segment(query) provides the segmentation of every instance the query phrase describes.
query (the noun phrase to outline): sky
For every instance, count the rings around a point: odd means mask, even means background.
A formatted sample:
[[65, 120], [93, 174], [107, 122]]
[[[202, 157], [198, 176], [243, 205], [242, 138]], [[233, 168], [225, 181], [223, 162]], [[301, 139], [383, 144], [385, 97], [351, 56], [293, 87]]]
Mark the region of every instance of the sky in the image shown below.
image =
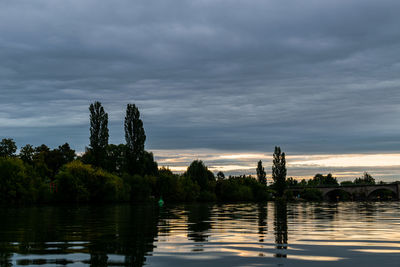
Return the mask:
[[202, 159], [214, 171], [222, 170], [229, 174], [254, 174], [257, 161], [262, 160], [269, 176], [273, 149], [276, 144], [288, 155], [288, 175], [299, 178], [312, 176], [318, 172], [332, 172], [341, 179], [352, 179], [367, 171], [380, 180], [400, 180], [400, 15], [400, 0], [338, 0], [332, 1], [310, 0], [193, 0], [142, 1], [122, 0], [109, 1], [78, 0], [2, 0], [0, 6], [0, 138], [13, 138], [19, 147], [26, 144], [57, 146], [67, 142], [79, 153], [89, 144], [89, 103], [100, 101], [109, 115], [110, 143], [124, 143], [123, 121], [126, 104], [134, 103], [139, 107], [147, 136], [146, 149], [153, 152], [160, 165], [167, 166], [176, 171], [183, 171], [193, 159]]

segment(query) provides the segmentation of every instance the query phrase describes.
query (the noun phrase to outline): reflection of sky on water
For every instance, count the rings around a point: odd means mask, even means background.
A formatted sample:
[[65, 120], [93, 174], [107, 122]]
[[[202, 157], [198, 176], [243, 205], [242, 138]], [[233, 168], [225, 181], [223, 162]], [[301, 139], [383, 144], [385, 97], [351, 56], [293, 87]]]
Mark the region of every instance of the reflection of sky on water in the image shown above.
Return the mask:
[[[18, 219], [21, 213], [29, 215], [25, 222], [11, 220], [3, 224], [0, 234], [2, 260], [8, 257], [13, 265], [58, 265], [79, 266], [85, 265], [100, 266], [110, 265], [119, 266], [202, 266], [339, 266], [398, 266], [400, 259], [400, 202], [383, 202], [369, 203], [349, 202], [347, 203], [325, 203], [319, 204], [303, 203], [235, 204], [219, 205], [193, 204], [165, 207], [159, 210], [150, 207], [110, 206], [106, 208], [108, 217], [98, 209], [87, 207], [82, 209], [74, 208], [62, 211], [57, 215], [56, 209], [42, 209], [40, 215], [53, 215], [53, 217], [40, 218], [32, 217], [35, 212], [30, 208], [6, 213], [12, 218]], [[39, 236], [29, 231], [38, 229], [44, 226], [48, 231]]]
[[[152, 266], [200, 266], [204, 264], [212, 266], [266, 266], [270, 265], [295, 266], [343, 266], [375, 266], [379, 263], [388, 266], [398, 266], [400, 247], [399, 219], [397, 213], [400, 208], [399, 202], [392, 203], [332, 203], [316, 204], [302, 203], [279, 207], [272, 203], [265, 205], [237, 205], [215, 206], [209, 207], [211, 216], [208, 220], [212, 226], [203, 233], [209, 236], [208, 241], [202, 242], [202, 250], [194, 252], [193, 248], [196, 244], [185, 238], [187, 229], [182, 229], [185, 233], [173, 233], [177, 235], [168, 235], [169, 245], [162, 242], [164, 238], [161, 234], [151, 257], [147, 257], [148, 263]], [[182, 225], [188, 219], [184, 216], [172, 220], [168, 223]]]

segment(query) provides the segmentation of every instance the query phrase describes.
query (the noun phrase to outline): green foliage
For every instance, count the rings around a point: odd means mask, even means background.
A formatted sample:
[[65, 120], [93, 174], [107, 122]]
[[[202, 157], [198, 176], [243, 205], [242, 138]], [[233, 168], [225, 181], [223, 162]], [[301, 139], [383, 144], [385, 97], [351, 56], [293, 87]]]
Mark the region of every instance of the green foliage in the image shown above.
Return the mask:
[[73, 161], [73, 162], [66, 164], [56, 176], [57, 194], [56, 193], [58, 201], [77, 202], [102, 202], [126, 200], [127, 196], [127, 189], [124, 187], [122, 179], [114, 175], [100, 169], [94, 169], [92, 166], [84, 164], [79, 161]]
[[28, 144], [21, 148], [19, 156], [25, 163], [31, 164], [33, 163], [33, 159], [35, 151], [35, 150], [32, 145]]
[[[188, 202], [198, 200], [200, 197], [200, 187], [189, 178], [180, 175], [174, 174], [167, 168], [162, 168], [158, 171], [158, 175], [156, 179], [156, 185], [154, 191], [154, 195], [158, 198], [162, 197], [165, 201], [170, 202]], [[207, 195], [203, 195], [203, 197], [207, 197]]]
[[286, 183], [287, 187], [294, 187], [299, 185], [298, 181], [292, 177], [288, 177], [290, 178], [286, 179]]
[[284, 193], [283, 197], [284, 199], [289, 201], [294, 199], [293, 191], [288, 190], [287, 189]]
[[126, 154], [126, 146], [123, 144], [116, 145], [112, 144], [108, 144], [106, 148], [106, 162], [104, 168], [109, 172], [114, 173], [120, 175], [124, 172], [126, 163], [125, 164]]
[[194, 160], [190, 165], [187, 170], [185, 174], [186, 177], [190, 178], [193, 182], [198, 184], [200, 187], [201, 191], [207, 190], [211, 191], [210, 190], [214, 185], [215, 187], [215, 178], [212, 172], [208, 170], [208, 169], [201, 160]]
[[63, 163], [64, 161], [64, 164], [71, 162], [76, 158], [75, 150], [71, 149], [69, 144], [67, 143], [64, 144], [58, 147], [57, 151], [60, 153], [62, 160]]
[[285, 153], [282, 153], [280, 147], [276, 146], [274, 152], [273, 157], [272, 176], [274, 183], [273, 187], [275, 188], [278, 197], [282, 197], [284, 192], [286, 188], [286, 176], [287, 172], [286, 167]]
[[9, 157], [14, 156], [17, 149], [17, 147], [13, 139], [4, 138], [0, 143], [0, 157]]
[[134, 175], [124, 174], [122, 178], [124, 182], [124, 184], [128, 186], [130, 193], [129, 199], [132, 201], [145, 201], [149, 199], [151, 194], [152, 184], [155, 183], [155, 178], [150, 176], [147, 176], [143, 177], [139, 175]]
[[7, 203], [30, 203], [47, 199], [48, 190], [48, 185], [41, 179], [37, 175], [32, 167], [25, 165], [23, 161], [17, 158], [10, 157], [0, 158], [0, 202]]
[[182, 177], [179, 177], [179, 184], [181, 185], [182, 189], [182, 194], [181, 199], [184, 201], [194, 201], [198, 199], [200, 194], [201, 189], [199, 185], [188, 178], [184, 176], [180, 176]]
[[[115, 145], [113, 144], [108, 144], [106, 151], [106, 158], [104, 166], [104, 169], [112, 173], [122, 176], [125, 172], [130, 173], [128, 168], [129, 162], [129, 158], [127, 155], [127, 146], [124, 144]], [[130, 170], [136, 174], [144, 176], [146, 175], [157, 176], [158, 172], [158, 166], [154, 159], [153, 153], [146, 151], [144, 151], [139, 161], [135, 162], [135, 167]]]
[[237, 177], [229, 177], [229, 179], [219, 180], [217, 181], [215, 190], [218, 201], [265, 201], [270, 199], [270, 193], [267, 189], [266, 185], [260, 183], [254, 178], [250, 176], [241, 176]]
[[179, 176], [172, 173], [173, 172], [168, 169], [163, 167], [159, 170], [159, 174], [158, 177], [156, 181], [155, 194], [158, 198], [162, 197], [165, 201], [179, 201], [181, 196], [180, 194], [182, 193], [182, 188], [178, 181], [179, 180]]
[[[330, 174], [326, 175], [317, 174], [310, 181], [303, 180], [299, 182], [291, 177], [286, 179], [287, 172], [285, 155], [277, 145], [274, 150], [272, 171], [273, 185], [267, 188], [266, 173], [261, 160], [256, 164], [257, 179], [250, 176], [229, 177], [227, 180], [223, 172], [218, 172], [216, 180], [213, 174], [201, 160], [194, 160], [183, 175], [174, 174], [168, 169], [163, 168], [159, 169], [152, 153], [144, 150], [146, 137], [138, 108], [133, 104], [128, 104], [124, 123], [126, 144], [114, 145], [108, 143], [108, 116], [100, 102], [95, 102], [89, 106], [90, 114], [90, 145], [85, 154], [76, 160], [75, 151], [66, 143], [56, 149], [51, 149], [44, 144], [35, 148], [28, 144], [21, 148], [19, 158], [14, 157], [17, 148], [13, 139], [3, 139], [0, 143], [0, 202], [26, 202], [53, 201], [55, 196], [58, 201], [75, 202], [107, 202], [128, 200], [133, 201], [144, 201], [157, 197], [171, 202], [186, 201], [263, 201], [270, 200], [273, 192], [278, 199], [292, 199], [292, 191], [286, 191], [286, 187], [303, 187], [301, 197], [307, 200], [322, 200], [320, 190], [306, 187], [323, 186], [338, 186], [338, 180]], [[364, 172], [364, 176], [356, 179], [354, 184], [375, 184], [375, 178]], [[347, 185], [354, 183], [349, 181], [340, 184]]]
[[51, 150], [47, 146], [43, 144], [39, 146], [34, 149], [31, 145], [27, 145], [22, 148], [19, 157], [26, 163], [32, 166], [39, 175], [40, 177], [47, 178], [53, 180], [55, 176], [61, 167], [65, 164], [74, 160], [75, 156], [75, 151], [71, 149], [68, 143], [63, 144], [65, 145], [60, 146], [56, 149]]
[[127, 106], [125, 120], [124, 125], [126, 145], [127, 151], [126, 150], [127, 165], [127, 169], [130, 174], [136, 174], [140, 173], [139, 162], [143, 160], [144, 154], [144, 146], [146, 139], [145, 133], [142, 120], [140, 118], [140, 113], [138, 109], [135, 104], [128, 104]]
[[363, 177], [356, 178], [354, 181], [354, 184], [375, 184], [375, 180], [371, 175], [366, 172], [364, 172]]
[[309, 186], [317, 186], [330, 185], [334, 185], [334, 186], [338, 185], [338, 182], [336, 178], [332, 176], [333, 175], [329, 173], [329, 174], [325, 176], [321, 174], [316, 174], [313, 179], [309, 180], [308, 183]]
[[262, 184], [265, 184], [266, 186], [267, 182], [266, 177], [266, 173], [263, 166], [262, 167], [262, 163], [261, 159], [258, 163], [256, 170], [257, 174], [258, 181]]
[[56, 149], [50, 150], [51, 151], [41, 152], [44, 156], [44, 160], [47, 167], [50, 171], [50, 177], [53, 178], [57, 173], [62, 166], [74, 160], [75, 156], [75, 151], [71, 149], [68, 143], [63, 144], [65, 145], [60, 146]]
[[306, 200], [311, 201], [319, 201], [323, 200], [323, 196], [321, 191], [317, 189], [313, 188], [306, 188], [300, 193], [300, 197]]
[[152, 152], [144, 151], [143, 156], [140, 162], [140, 173], [143, 175], [151, 175], [156, 176], [158, 173], [158, 165], [156, 161], [155, 163], [154, 157]]
[[225, 174], [221, 171], [220, 170], [217, 174], [217, 178], [218, 180], [225, 179]]
[[298, 184], [298, 186], [304, 187], [307, 186], [307, 182], [306, 179], [302, 179]]
[[90, 149], [92, 157], [92, 164], [96, 166], [103, 166], [105, 158], [106, 152], [106, 148], [108, 144], [109, 133], [108, 128], [108, 114], [104, 110], [100, 102], [96, 101], [89, 106], [90, 116]]
[[225, 180], [221, 181], [217, 181], [217, 187], [216, 185], [218, 199], [221, 201], [249, 201], [253, 199], [253, 197], [252, 192], [250, 187], [243, 184], [239, 179], [232, 178]]

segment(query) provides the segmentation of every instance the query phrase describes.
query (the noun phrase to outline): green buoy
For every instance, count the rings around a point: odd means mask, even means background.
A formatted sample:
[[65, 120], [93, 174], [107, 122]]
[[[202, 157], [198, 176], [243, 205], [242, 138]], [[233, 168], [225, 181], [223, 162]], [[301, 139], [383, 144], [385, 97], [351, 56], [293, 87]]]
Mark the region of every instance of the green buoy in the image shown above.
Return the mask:
[[162, 198], [160, 198], [160, 201], [159, 199], [158, 203], [161, 208], [164, 204], [164, 202]]

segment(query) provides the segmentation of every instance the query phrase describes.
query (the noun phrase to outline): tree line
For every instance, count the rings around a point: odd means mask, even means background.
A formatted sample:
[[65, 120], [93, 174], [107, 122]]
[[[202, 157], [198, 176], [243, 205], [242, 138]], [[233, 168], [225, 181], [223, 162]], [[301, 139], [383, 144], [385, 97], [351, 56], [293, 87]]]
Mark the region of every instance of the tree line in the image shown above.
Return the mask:
[[[77, 155], [67, 142], [52, 150], [44, 144], [34, 147], [29, 144], [21, 147], [17, 156], [17, 146], [13, 140], [5, 138], [0, 143], [0, 202], [6, 203], [13, 202], [31, 203], [40, 202], [101, 202], [124, 201], [143, 201], [153, 198], [157, 199], [162, 198], [167, 201], [266, 201], [275, 198], [291, 198], [286, 193], [288, 187], [297, 186], [309, 187], [326, 184], [338, 184], [337, 179], [330, 174], [326, 175], [318, 174], [309, 181], [303, 180], [299, 182], [292, 178], [286, 179], [287, 172], [285, 154], [278, 146], [274, 149], [272, 167], [272, 180], [268, 185], [265, 171], [261, 159], [257, 164], [255, 177], [243, 175], [225, 177], [224, 172], [218, 172], [216, 177], [201, 160], [194, 160], [183, 174], [176, 174], [167, 168], [159, 168], [152, 153], [145, 150], [146, 135], [138, 107], [134, 104], [127, 104], [124, 122], [125, 144], [109, 144], [108, 115], [101, 103], [96, 101], [89, 106], [90, 135], [89, 144], [82, 155]], [[356, 179], [353, 183], [371, 183], [375, 180], [367, 173], [362, 178]]]

